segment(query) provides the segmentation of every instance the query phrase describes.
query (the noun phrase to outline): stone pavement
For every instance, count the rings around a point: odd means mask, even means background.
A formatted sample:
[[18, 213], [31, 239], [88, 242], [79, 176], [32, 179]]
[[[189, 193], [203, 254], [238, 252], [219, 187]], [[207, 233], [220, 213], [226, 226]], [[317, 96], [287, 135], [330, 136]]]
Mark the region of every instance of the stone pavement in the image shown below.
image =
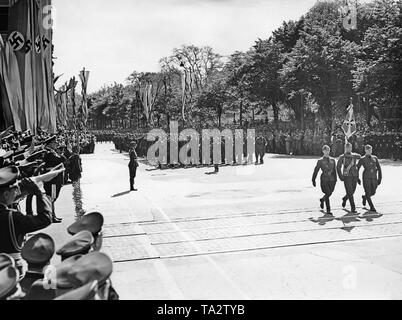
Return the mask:
[[[264, 166], [236, 167], [223, 167], [219, 175], [204, 175], [212, 169], [186, 169], [154, 171], [142, 164], [138, 176], [137, 193], [128, 193], [128, 157], [113, 150], [112, 144], [98, 144], [96, 154], [83, 156], [84, 176], [80, 186], [66, 186], [57, 205], [58, 214], [64, 218], [64, 224], [51, 226], [47, 231], [61, 244], [68, 236], [65, 231], [68, 225], [85, 212], [98, 211], [105, 215], [103, 250], [115, 260], [113, 282], [122, 299], [368, 299], [402, 299], [402, 201], [399, 183], [402, 179], [402, 162], [383, 161], [384, 181], [375, 200], [380, 214], [373, 215], [360, 207], [358, 215], [353, 215], [339, 207], [345, 189], [339, 182], [332, 198], [335, 218], [326, 217], [319, 209], [320, 189], [311, 187], [311, 176], [317, 159], [301, 157], [269, 156]], [[358, 190], [357, 203], [361, 205], [361, 189]]]

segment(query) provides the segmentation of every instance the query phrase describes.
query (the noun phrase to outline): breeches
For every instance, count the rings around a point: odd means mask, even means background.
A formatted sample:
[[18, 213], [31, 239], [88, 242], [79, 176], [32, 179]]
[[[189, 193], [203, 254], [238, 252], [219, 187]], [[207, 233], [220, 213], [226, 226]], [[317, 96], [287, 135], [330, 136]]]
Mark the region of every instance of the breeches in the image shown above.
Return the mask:
[[136, 176], [137, 170], [135, 169], [130, 169], [130, 179], [132, 179], [136, 178]]
[[344, 179], [344, 183], [347, 195], [349, 196], [353, 196], [356, 191], [358, 181], [358, 177], [345, 177]]
[[321, 184], [321, 189], [324, 194], [328, 197], [330, 197], [333, 193], [335, 189], [336, 183], [336, 181], [323, 181], [322, 179]]
[[367, 197], [371, 197], [375, 195], [378, 187], [378, 183], [376, 179], [363, 179], [363, 184], [365, 192], [365, 194]]

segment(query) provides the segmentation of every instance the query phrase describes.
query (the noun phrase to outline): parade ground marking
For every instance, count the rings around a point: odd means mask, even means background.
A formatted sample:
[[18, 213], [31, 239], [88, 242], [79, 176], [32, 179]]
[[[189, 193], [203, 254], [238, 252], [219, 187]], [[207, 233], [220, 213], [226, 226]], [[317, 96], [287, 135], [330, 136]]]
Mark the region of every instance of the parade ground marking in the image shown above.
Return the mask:
[[[177, 283], [172, 275], [162, 260], [158, 259], [153, 260], [153, 264], [156, 271], [164, 286], [169, 294], [170, 298], [173, 300], [184, 300], [185, 298], [183, 293], [180, 289]], [[155, 257], [159, 256], [157, 250], [145, 239], [141, 241], [145, 249], [150, 257]]]
[[236, 291], [240, 294], [241, 300], [251, 300], [251, 298], [247, 296], [244, 292], [227, 274], [210, 256], [204, 255], [202, 254], [203, 250], [199, 246], [189, 235], [181, 230], [169, 217], [164, 211], [164, 210], [155, 203], [150, 199], [148, 197], [144, 196], [152, 205], [163, 217], [166, 221], [170, 223], [177, 232], [192, 245], [199, 255], [204, 257], [217, 271]]

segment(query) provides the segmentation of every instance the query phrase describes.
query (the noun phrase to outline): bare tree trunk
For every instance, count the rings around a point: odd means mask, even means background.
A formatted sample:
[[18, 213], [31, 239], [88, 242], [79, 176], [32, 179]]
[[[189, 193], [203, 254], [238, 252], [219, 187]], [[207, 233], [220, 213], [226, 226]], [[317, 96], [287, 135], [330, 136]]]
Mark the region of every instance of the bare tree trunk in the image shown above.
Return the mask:
[[272, 106], [274, 115], [274, 123], [276, 128], [278, 128], [279, 124], [279, 109], [276, 103], [275, 102]]
[[243, 100], [241, 100], [240, 103], [240, 125], [242, 128], [243, 122]]

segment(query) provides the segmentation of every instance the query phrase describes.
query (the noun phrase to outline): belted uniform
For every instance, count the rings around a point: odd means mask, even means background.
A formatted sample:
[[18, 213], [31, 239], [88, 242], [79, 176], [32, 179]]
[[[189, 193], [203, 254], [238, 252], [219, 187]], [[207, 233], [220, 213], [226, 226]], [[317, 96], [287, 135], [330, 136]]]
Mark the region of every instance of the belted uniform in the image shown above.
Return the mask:
[[130, 189], [133, 190], [134, 190], [134, 179], [135, 181], [138, 166], [137, 155], [136, 151], [133, 149], [131, 149], [130, 152], [129, 173], [130, 171]]
[[14, 258], [18, 264], [21, 260], [21, 252], [24, 240], [26, 235], [43, 229], [49, 226], [52, 221], [52, 212], [50, 200], [44, 195], [37, 196], [37, 216], [26, 216], [17, 210], [13, 210], [2, 204], [0, 204], [0, 252], [8, 254]]
[[324, 157], [318, 161], [316, 167], [314, 171], [312, 181], [313, 179], [314, 185], [320, 169], [322, 171], [321, 180], [321, 189], [325, 196], [320, 200], [325, 202], [327, 207], [327, 211], [330, 212], [330, 203], [329, 199], [333, 193], [337, 182], [336, 163], [335, 159]]
[[[57, 165], [63, 164], [67, 161], [65, 157], [58, 154], [53, 150], [51, 149], [47, 149], [47, 152], [44, 158], [45, 165], [46, 171], [48, 171], [53, 168], [59, 166]], [[46, 192], [46, 194], [50, 197], [52, 197], [52, 185], [56, 186], [56, 196], [54, 200], [56, 200], [59, 196], [64, 181], [63, 174], [60, 174], [50, 182], [44, 183], [44, 188]]]
[[359, 179], [358, 168], [357, 170], [357, 165], [361, 157], [359, 154], [353, 153], [346, 153], [339, 158], [337, 166], [337, 170], [340, 180], [344, 182], [345, 187], [346, 191], [346, 195], [343, 199], [344, 203], [349, 200], [352, 210], [352, 211], [356, 211], [355, 200], [354, 202], [354, 197]]
[[378, 187], [382, 180], [382, 170], [378, 158], [375, 156], [369, 156], [367, 155], [361, 159], [358, 164], [358, 171], [362, 167], [364, 168], [363, 177], [363, 184], [365, 192], [365, 196], [363, 196], [363, 205], [366, 201], [369, 203], [371, 211], [375, 211], [375, 209], [371, 198], [376, 194]]

